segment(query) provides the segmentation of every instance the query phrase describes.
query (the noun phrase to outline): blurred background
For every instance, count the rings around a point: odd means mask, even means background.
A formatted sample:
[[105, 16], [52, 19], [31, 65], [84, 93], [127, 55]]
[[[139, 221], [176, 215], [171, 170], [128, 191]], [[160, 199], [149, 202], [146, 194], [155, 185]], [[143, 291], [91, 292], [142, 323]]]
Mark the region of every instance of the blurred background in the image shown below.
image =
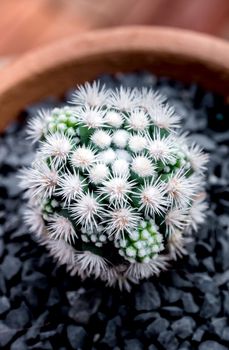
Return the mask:
[[191, 29], [197, 31], [203, 32], [229, 39], [229, 0], [115, 0], [0, 0], [0, 57], [5, 58], [20, 54], [35, 47], [40, 46], [64, 37], [92, 29], [124, 25], [136, 24], [159, 25]]

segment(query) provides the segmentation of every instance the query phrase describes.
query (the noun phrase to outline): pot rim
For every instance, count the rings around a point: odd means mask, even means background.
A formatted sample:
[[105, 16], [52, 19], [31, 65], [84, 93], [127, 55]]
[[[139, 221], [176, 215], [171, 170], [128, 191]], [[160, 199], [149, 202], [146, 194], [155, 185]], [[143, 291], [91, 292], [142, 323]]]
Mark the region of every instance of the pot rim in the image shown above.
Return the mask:
[[137, 70], [148, 70], [157, 75], [162, 75], [186, 82], [195, 82], [210, 90], [222, 94], [226, 99], [229, 95], [229, 43], [221, 39], [187, 30], [166, 27], [130, 26], [90, 31], [69, 37], [40, 48], [36, 49], [21, 56], [0, 70], [0, 131], [4, 129], [8, 123], [14, 119], [26, 105], [50, 95], [59, 95], [68, 89], [87, 80], [91, 80], [104, 73], [126, 72]]

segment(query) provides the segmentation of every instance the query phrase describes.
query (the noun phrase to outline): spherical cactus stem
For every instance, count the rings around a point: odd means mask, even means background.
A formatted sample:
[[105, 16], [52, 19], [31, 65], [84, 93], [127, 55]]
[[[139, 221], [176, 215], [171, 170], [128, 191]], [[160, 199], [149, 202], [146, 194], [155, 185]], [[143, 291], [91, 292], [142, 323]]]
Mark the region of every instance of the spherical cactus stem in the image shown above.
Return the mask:
[[168, 259], [176, 259], [186, 252], [187, 235], [196, 230], [204, 220], [206, 205], [200, 194], [204, 192], [204, 174], [208, 158], [196, 144], [189, 145], [186, 135], [180, 134], [180, 116], [166, 103], [165, 99], [150, 89], [130, 89], [122, 87], [112, 91], [96, 82], [91, 85], [88, 83], [76, 89], [71, 106], [66, 106], [49, 111], [42, 111], [36, 118], [29, 122], [28, 136], [34, 143], [38, 143], [35, 159], [30, 168], [22, 170], [21, 185], [25, 191], [25, 196], [28, 200], [28, 208], [25, 214], [25, 219], [31, 230], [47, 247], [60, 264], [66, 264], [68, 270], [73, 274], [77, 273], [83, 278], [92, 276], [106, 281], [108, 285], [129, 285], [128, 280], [139, 281], [168, 268]]

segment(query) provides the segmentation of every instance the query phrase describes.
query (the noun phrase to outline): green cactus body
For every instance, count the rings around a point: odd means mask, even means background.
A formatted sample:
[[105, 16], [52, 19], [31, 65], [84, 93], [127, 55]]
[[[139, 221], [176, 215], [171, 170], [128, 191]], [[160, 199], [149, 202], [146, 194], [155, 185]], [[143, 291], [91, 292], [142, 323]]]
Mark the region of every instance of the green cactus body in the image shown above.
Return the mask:
[[135, 261], [147, 263], [153, 258], [155, 258], [160, 252], [164, 250], [163, 240], [163, 236], [158, 232], [158, 228], [155, 224], [152, 219], [148, 221], [141, 221], [139, 226], [137, 230], [132, 233], [132, 235], [127, 237], [117, 244], [117, 247], [119, 247], [119, 254], [132, 263], [136, 262]]
[[[188, 145], [186, 137], [177, 135], [180, 119], [171, 107], [152, 90], [120, 89], [114, 91], [108, 90], [96, 83], [80, 87], [75, 94], [72, 107], [66, 106], [41, 115], [29, 124], [28, 134], [35, 141], [40, 140], [35, 160], [30, 169], [23, 170], [21, 185], [34, 200], [29, 210], [41, 211], [46, 229], [43, 240], [60, 262], [67, 264], [69, 269], [85, 277], [91, 275], [98, 276], [112, 285], [119, 279], [134, 279], [134, 268], [138, 268], [138, 276], [150, 276], [147, 271], [155, 264], [159, 270], [165, 268], [172, 251], [175, 259], [174, 251], [179, 253], [184, 247], [186, 233], [203, 221], [205, 206], [202, 195], [202, 181], [207, 157], [196, 145]], [[31, 228], [35, 226], [30, 221], [27, 214], [26, 219]], [[176, 235], [176, 239], [171, 239], [172, 235]], [[176, 243], [176, 249], [171, 245]]]

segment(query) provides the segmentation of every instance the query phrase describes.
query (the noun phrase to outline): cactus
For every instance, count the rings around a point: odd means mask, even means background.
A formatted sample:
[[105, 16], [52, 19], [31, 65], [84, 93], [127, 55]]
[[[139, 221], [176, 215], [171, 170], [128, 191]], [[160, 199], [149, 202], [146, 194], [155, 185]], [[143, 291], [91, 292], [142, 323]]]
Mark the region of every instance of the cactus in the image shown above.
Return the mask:
[[99, 277], [109, 285], [129, 286], [128, 281], [138, 282], [167, 268], [169, 261], [186, 253], [186, 245], [190, 238], [190, 233], [196, 230], [203, 221], [206, 208], [204, 200], [204, 173], [208, 158], [197, 145], [191, 143], [186, 135], [179, 133], [180, 118], [161, 96], [150, 89], [129, 89], [121, 87], [115, 90], [109, 90], [97, 83], [87, 83], [77, 89], [71, 101], [71, 105], [49, 111], [41, 111], [39, 115], [30, 121], [28, 127], [28, 137], [39, 146], [31, 168], [21, 170], [21, 182], [28, 204], [25, 214], [25, 221], [41, 243], [46, 245], [52, 255], [73, 274], [78, 273], [83, 279], [90, 276]]

